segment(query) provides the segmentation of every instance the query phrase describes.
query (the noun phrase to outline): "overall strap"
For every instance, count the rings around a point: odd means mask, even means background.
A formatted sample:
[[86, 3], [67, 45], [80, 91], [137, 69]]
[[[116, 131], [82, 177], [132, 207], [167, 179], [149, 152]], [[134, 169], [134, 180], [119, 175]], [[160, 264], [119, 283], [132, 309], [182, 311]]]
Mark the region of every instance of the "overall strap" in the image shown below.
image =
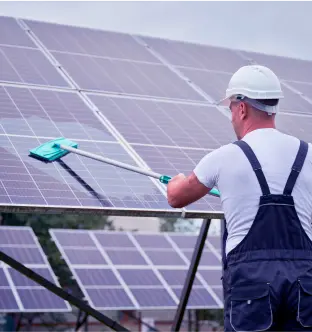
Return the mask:
[[308, 145], [309, 144], [304, 141], [300, 140], [300, 146], [297, 155], [293, 164], [292, 169], [287, 181], [283, 194], [286, 195], [291, 195], [292, 191], [294, 187], [298, 176], [302, 168], [307, 155], [308, 149]]
[[266, 180], [260, 164], [256, 156], [251, 148], [245, 141], [242, 140], [232, 143], [240, 147], [245, 154], [251, 165], [256, 175], [263, 194], [264, 195], [270, 195], [270, 192], [269, 187]]

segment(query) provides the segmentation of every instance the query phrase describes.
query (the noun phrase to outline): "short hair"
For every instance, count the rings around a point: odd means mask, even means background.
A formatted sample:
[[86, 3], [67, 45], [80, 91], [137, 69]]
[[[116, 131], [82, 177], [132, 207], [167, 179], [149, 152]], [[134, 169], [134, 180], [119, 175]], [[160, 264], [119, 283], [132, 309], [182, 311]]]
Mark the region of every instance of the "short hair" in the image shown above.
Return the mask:
[[255, 100], [267, 106], [276, 106], [278, 104], [279, 100], [280, 99], [257, 99]]

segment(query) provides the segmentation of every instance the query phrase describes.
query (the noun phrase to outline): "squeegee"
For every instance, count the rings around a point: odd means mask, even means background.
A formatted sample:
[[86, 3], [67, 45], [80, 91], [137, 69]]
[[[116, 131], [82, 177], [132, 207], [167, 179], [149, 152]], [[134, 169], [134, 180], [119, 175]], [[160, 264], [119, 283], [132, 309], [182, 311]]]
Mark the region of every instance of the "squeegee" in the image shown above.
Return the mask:
[[[80, 155], [108, 164], [131, 171], [154, 178], [158, 179], [161, 183], [168, 184], [172, 177], [166, 175], [162, 175], [155, 172], [130, 165], [114, 160], [110, 159], [85, 151], [78, 149], [78, 144], [65, 138], [61, 137], [45, 143], [29, 151], [31, 156], [38, 159], [48, 162], [52, 162], [61, 158], [71, 152]], [[215, 196], [219, 197], [220, 195], [217, 189], [214, 188], [210, 190], [209, 194]]]

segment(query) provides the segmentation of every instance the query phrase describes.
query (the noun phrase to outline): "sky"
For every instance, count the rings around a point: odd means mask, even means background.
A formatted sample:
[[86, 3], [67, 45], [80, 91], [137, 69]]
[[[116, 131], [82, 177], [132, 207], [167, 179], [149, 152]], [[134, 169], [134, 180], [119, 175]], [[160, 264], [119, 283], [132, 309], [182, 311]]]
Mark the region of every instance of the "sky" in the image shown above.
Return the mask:
[[0, 15], [13, 16], [103, 29], [194, 42], [231, 48], [247, 50], [312, 60], [312, 45], [310, 41], [312, 33], [312, 22], [310, 17], [312, 10], [312, 2], [306, 1], [281, 2], [261, 1], [205, 1], [131, 1], [127, 2], [119, 1], [48, 1], [0, 1]]

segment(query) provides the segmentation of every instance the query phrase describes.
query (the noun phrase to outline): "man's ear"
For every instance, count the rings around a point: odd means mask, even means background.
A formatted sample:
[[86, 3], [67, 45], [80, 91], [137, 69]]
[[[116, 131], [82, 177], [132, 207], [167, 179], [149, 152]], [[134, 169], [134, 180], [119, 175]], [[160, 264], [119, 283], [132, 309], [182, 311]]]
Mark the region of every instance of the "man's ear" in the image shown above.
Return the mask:
[[247, 106], [246, 103], [242, 102], [241, 102], [239, 106], [239, 111], [240, 119], [243, 120], [247, 118], [248, 114], [249, 111]]

